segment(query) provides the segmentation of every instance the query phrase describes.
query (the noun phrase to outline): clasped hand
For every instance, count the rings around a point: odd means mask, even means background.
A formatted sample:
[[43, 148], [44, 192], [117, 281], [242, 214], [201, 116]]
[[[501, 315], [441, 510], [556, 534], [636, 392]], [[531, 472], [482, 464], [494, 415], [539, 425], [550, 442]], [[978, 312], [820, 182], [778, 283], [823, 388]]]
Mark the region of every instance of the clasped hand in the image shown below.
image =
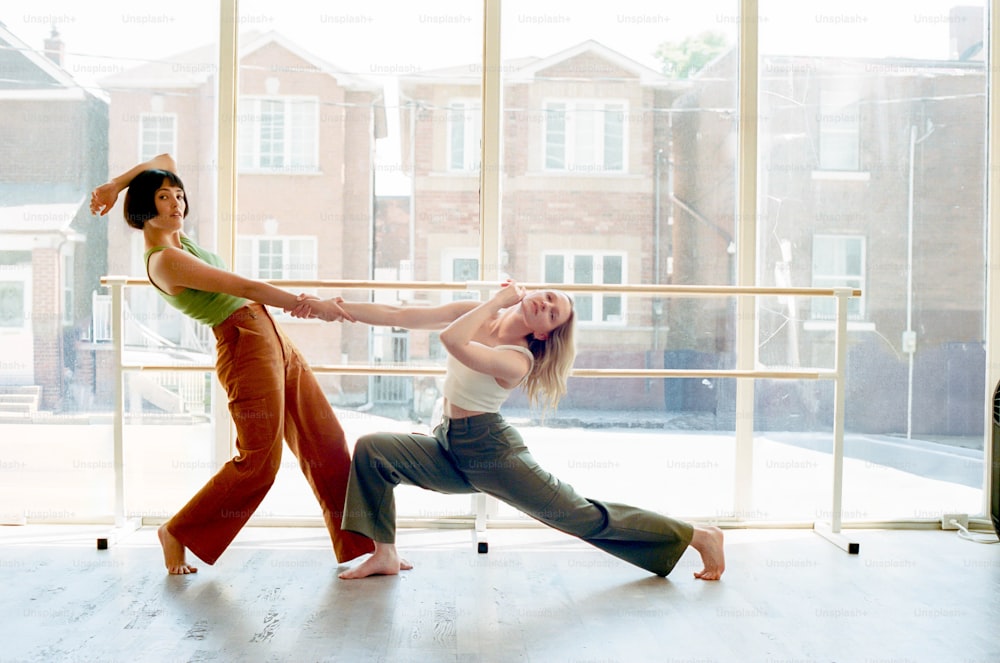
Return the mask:
[[340, 305], [344, 302], [343, 298], [338, 297], [322, 300], [315, 296], [303, 293], [297, 296], [297, 304], [293, 309], [284, 309], [296, 318], [317, 318], [329, 322], [345, 321], [356, 322], [355, 318], [345, 311]]
[[502, 308], [513, 306], [520, 302], [524, 297], [526, 293], [526, 289], [515, 281], [511, 279], [507, 279], [501, 283], [501, 288], [495, 292], [492, 298]]

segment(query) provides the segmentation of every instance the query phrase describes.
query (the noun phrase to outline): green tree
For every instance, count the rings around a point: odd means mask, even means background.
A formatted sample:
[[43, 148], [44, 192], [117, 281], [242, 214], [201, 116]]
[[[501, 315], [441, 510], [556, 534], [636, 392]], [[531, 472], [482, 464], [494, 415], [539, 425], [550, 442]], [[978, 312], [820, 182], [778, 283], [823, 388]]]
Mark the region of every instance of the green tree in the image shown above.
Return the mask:
[[707, 31], [697, 35], [685, 37], [681, 42], [664, 42], [658, 48], [655, 55], [663, 61], [663, 73], [673, 78], [682, 79], [692, 77], [717, 56], [726, 50], [729, 46], [723, 33], [711, 31]]

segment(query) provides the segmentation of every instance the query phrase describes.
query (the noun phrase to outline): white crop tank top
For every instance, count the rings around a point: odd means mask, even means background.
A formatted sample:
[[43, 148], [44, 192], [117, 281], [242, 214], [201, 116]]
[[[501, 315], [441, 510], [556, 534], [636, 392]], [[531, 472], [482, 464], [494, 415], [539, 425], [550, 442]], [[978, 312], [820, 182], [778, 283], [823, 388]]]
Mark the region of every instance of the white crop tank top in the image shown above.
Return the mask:
[[[465, 410], [486, 413], [496, 413], [515, 388], [507, 389], [498, 384], [493, 376], [478, 372], [466, 366], [450, 354], [447, 359], [445, 380], [443, 388], [444, 397], [451, 403]], [[526, 354], [531, 360], [533, 365], [534, 357], [527, 348], [515, 345], [498, 345], [494, 349], [512, 349]]]

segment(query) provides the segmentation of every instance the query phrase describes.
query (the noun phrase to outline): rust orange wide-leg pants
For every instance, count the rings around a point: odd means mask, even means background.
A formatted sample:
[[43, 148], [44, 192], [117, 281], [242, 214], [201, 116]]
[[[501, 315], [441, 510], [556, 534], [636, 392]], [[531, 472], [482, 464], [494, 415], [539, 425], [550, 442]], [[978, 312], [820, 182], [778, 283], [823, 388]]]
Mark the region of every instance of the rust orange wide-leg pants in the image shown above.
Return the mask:
[[168, 521], [167, 528], [189, 551], [208, 564], [214, 564], [255, 511], [274, 482], [281, 460], [283, 439], [289, 446], [320, 504], [338, 562], [345, 562], [374, 549], [371, 539], [340, 528], [351, 461], [344, 432], [309, 366], [261, 304], [254, 303], [237, 310], [213, 330], [217, 340], [217, 375], [229, 398], [229, 406], [237, 434], [237, 456], [227, 462], [179, 512]]

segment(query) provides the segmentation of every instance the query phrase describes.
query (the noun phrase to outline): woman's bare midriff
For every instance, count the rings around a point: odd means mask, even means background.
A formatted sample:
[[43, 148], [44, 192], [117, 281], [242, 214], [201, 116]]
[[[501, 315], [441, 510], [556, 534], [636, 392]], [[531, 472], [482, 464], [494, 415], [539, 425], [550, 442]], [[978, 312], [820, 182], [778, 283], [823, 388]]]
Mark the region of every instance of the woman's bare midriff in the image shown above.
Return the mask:
[[454, 405], [445, 398], [443, 408], [443, 412], [445, 416], [451, 419], [459, 419], [478, 415], [484, 413], [479, 411], [472, 411], [466, 410], [458, 406]]

